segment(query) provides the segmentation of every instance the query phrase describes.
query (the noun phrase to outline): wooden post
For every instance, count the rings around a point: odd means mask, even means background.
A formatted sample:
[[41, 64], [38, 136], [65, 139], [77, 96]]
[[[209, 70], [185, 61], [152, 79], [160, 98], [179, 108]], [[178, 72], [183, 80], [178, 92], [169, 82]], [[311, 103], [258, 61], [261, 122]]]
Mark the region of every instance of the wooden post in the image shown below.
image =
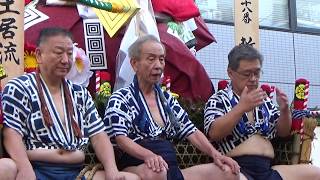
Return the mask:
[[[24, 21], [24, 0], [0, 0], [0, 35], [1, 39], [0, 44], [0, 64], [3, 65], [5, 73], [8, 76], [1, 80], [1, 87], [3, 87], [11, 78], [16, 77], [23, 74], [24, 68], [24, 27], [23, 29]], [[2, 122], [0, 122], [0, 139], [0, 158], [3, 154], [2, 141]]]
[[259, 49], [259, 0], [234, 0], [234, 13], [235, 43], [236, 45], [243, 44], [249, 44], [258, 49]]

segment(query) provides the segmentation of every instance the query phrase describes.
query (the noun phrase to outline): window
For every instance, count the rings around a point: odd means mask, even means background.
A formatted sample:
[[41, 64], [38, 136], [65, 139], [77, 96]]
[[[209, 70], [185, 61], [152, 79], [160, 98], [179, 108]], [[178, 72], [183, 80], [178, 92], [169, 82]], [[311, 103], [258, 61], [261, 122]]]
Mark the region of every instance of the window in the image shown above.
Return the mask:
[[318, 0], [296, 0], [296, 4], [297, 20], [297, 26], [300, 27], [311, 28], [320, 29], [320, 1]]
[[[265, 26], [272, 27], [289, 29], [289, 21], [288, 4], [288, 0], [259, 0], [259, 22], [261, 26]], [[234, 14], [234, 0], [194, 0], [198, 6], [202, 16], [205, 19], [232, 23]], [[313, 0], [316, 1], [318, 0]]]

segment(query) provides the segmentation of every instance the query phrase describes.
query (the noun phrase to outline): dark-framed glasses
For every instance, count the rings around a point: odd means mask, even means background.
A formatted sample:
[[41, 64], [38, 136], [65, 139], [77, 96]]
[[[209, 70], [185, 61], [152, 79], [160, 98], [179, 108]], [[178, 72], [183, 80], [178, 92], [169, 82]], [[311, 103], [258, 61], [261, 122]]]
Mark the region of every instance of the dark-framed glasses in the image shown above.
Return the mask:
[[240, 75], [244, 78], [249, 79], [253, 78], [251, 77], [260, 78], [262, 76], [263, 72], [262, 70], [259, 70], [255, 71], [248, 71], [244, 72], [238, 71], [233, 71]]

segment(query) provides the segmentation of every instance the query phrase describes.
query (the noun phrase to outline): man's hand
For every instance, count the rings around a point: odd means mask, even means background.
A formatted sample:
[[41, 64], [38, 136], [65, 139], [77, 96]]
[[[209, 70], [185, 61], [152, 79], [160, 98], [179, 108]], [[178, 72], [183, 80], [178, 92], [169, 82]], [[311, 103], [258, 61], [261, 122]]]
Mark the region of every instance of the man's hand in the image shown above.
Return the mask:
[[22, 168], [18, 168], [18, 172], [16, 178], [16, 180], [36, 180], [36, 176], [34, 171], [33, 170], [31, 166], [31, 168], [25, 167], [20, 167]]
[[287, 95], [282, 91], [278, 88], [276, 88], [276, 100], [280, 108], [280, 113], [281, 111], [285, 111], [289, 110], [289, 104]]
[[235, 174], [239, 174], [240, 170], [240, 167], [237, 162], [232, 159], [232, 158], [225, 156], [224, 156], [220, 154], [216, 154], [212, 157], [214, 158], [214, 163], [220, 168], [224, 171], [225, 171], [225, 167], [224, 166], [226, 165], [230, 167], [231, 171]]
[[265, 98], [267, 98], [267, 94], [260, 88], [253, 90], [249, 92], [247, 87], [245, 87], [242, 92], [240, 98], [238, 105], [242, 107], [241, 108], [244, 112], [248, 112], [252, 110], [256, 107], [262, 104], [263, 103]]
[[165, 161], [161, 156], [154, 154], [149, 155], [151, 156], [146, 156], [146, 159], [145, 157], [144, 161], [148, 168], [152, 169], [155, 172], [160, 172], [168, 169], [168, 165]]

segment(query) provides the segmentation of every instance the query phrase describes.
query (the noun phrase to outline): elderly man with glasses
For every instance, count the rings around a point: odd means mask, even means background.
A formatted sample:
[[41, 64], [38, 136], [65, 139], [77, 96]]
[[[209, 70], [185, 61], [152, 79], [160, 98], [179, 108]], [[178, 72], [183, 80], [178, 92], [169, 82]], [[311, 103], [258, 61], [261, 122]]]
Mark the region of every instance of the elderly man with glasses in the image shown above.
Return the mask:
[[217, 147], [219, 151], [231, 157], [238, 162], [242, 174], [249, 180], [275, 180], [288, 179], [292, 180], [311, 179], [316, 180], [320, 179], [320, 169], [309, 165], [286, 165], [272, 166], [271, 162], [274, 157], [274, 150], [270, 140], [278, 135], [283, 137], [290, 135], [291, 125], [291, 117], [287, 97], [280, 89], [276, 88], [277, 101], [279, 108], [276, 107], [267, 95], [259, 86], [259, 80], [262, 73], [262, 67], [263, 57], [256, 49], [249, 45], [238, 45], [231, 50], [228, 56], [228, 66], [227, 73], [231, 80], [231, 85], [211, 96], [205, 108], [205, 132]]

